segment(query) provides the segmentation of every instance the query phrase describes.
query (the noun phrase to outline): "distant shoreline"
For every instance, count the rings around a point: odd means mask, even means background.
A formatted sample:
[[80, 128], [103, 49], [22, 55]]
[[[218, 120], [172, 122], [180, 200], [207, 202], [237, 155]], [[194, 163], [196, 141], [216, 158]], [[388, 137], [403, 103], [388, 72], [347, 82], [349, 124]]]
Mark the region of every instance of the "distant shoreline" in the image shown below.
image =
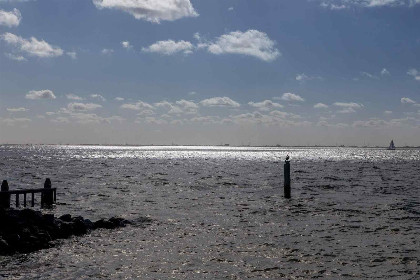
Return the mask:
[[[34, 144], [0, 143], [0, 146], [89, 146], [96, 147], [94, 146], [117, 147], [213, 147], [236, 148], [364, 148], [383, 149], [387, 149], [387, 146], [374, 146], [340, 145], [302, 145], [230, 145], [226, 144], [220, 145], [207, 145], [175, 144], [117, 144], [55, 144]], [[397, 147], [396, 150], [413, 149], [420, 149], [420, 146], [405, 146], [401, 147]]]

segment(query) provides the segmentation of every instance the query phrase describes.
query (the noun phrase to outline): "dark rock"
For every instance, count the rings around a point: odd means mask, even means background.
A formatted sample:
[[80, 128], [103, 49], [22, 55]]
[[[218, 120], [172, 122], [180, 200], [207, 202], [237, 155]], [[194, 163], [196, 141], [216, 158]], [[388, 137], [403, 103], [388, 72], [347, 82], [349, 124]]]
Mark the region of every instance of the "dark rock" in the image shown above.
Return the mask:
[[78, 235], [82, 235], [87, 233], [87, 228], [85, 224], [84, 219], [84, 218], [79, 216], [77, 217], [72, 218], [73, 230], [73, 234]]
[[96, 229], [100, 228], [111, 229], [115, 228], [115, 225], [111, 222], [107, 220], [103, 219], [102, 219], [100, 220], [99, 220], [95, 222], [94, 223], [94, 228]]
[[72, 219], [72, 218], [70, 214], [67, 214], [60, 216], [59, 219], [66, 222], [70, 222]]
[[90, 230], [94, 229], [94, 224], [91, 220], [87, 219], [85, 219], [84, 222], [87, 229]]
[[[100, 228], [113, 229], [126, 226], [128, 224], [132, 224], [131, 222], [122, 218], [114, 217], [108, 220], [104, 219], [93, 222], [80, 216], [74, 217], [68, 214], [63, 215], [59, 218], [55, 218], [52, 214], [43, 214], [39, 211], [35, 211], [30, 209], [17, 210], [13, 209], [0, 209], [0, 255], [12, 254], [16, 252], [27, 253], [50, 247], [54, 245], [54, 240], [61, 238], [67, 238], [73, 235], [82, 235], [87, 233], [91, 230]], [[152, 221], [148, 218], [141, 218], [133, 224], [139, 224], [141, 219], [141, 224], [147, 224]]]
[[11, 253], [11, 249], [9, 245], [6, 241], [1, 238], [0, 239], [0, 255], [3, 255]]

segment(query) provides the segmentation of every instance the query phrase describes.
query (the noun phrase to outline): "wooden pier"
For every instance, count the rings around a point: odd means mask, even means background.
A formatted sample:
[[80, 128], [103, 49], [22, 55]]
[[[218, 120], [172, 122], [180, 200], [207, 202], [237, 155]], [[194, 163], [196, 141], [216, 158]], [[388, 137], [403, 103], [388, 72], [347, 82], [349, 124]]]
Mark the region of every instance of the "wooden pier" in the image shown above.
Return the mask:
[[23, 206], [26, 207], [27, 205], [27, 195], [30, 194], [31, 196], [31, 207], [35, 207], [35, 193], [41, 193], [41, 207], [49, 207], [56, 203], [56, 188], [51, 188], [51, 181], [48, 177], [44, 184], [44, 188], [31, 189], [21, 190], [9, 190], [9, 188], [7, 180], [3, 180], [1, 187], [0, 196], [0, 208], [10, 208], [11, 196], [15, 194], [16, 200], [15, 198], [16, 207], [20, 207], [20, 195], [23, 195]]

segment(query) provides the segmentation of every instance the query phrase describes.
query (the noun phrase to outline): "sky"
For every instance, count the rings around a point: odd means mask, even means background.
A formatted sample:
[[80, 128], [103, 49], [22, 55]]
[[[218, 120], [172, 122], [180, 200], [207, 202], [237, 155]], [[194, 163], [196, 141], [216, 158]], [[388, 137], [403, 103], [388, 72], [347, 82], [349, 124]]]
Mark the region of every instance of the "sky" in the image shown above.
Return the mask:
[[420, 0], [115, 0], [0, 0], [0, 143], [64, 144], [219, 145], [352, 145], [387, 146], [392, 138], [397, 146], [420, 146]]

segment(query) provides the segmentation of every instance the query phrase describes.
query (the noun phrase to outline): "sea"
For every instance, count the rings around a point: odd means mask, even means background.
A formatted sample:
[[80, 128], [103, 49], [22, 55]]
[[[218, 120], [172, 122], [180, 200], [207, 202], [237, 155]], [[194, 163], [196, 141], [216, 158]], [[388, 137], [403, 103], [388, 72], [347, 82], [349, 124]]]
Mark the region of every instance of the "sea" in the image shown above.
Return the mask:
[[[57, 205], [52, 209], [42, 211], [59, 216], [66, 213], [94, 220], [116, 216], [132, 220], [148, 216], [153, 222], [146, 226], [129, 225], [115, 230], [100, 229], [85, 235], [62, 240], [54, 247], [27, 254], [0, 257], [0, 279], [420, 279], [420, 149], [413, 148], [390, 150], [382, 148], [308, 147], [242, 147], [208, 146], [134, 146], [0, 145], [0, 180], [8, 180], [11, 189], [41, 188], [46, 178], [50, 178], [53, 186], [57, 188]], [[283, 195], [283, 168], [286, 155], [290, 155], [292, 198], [286, 200]], [[34, 209], [39, 209], [38, 200]]]

